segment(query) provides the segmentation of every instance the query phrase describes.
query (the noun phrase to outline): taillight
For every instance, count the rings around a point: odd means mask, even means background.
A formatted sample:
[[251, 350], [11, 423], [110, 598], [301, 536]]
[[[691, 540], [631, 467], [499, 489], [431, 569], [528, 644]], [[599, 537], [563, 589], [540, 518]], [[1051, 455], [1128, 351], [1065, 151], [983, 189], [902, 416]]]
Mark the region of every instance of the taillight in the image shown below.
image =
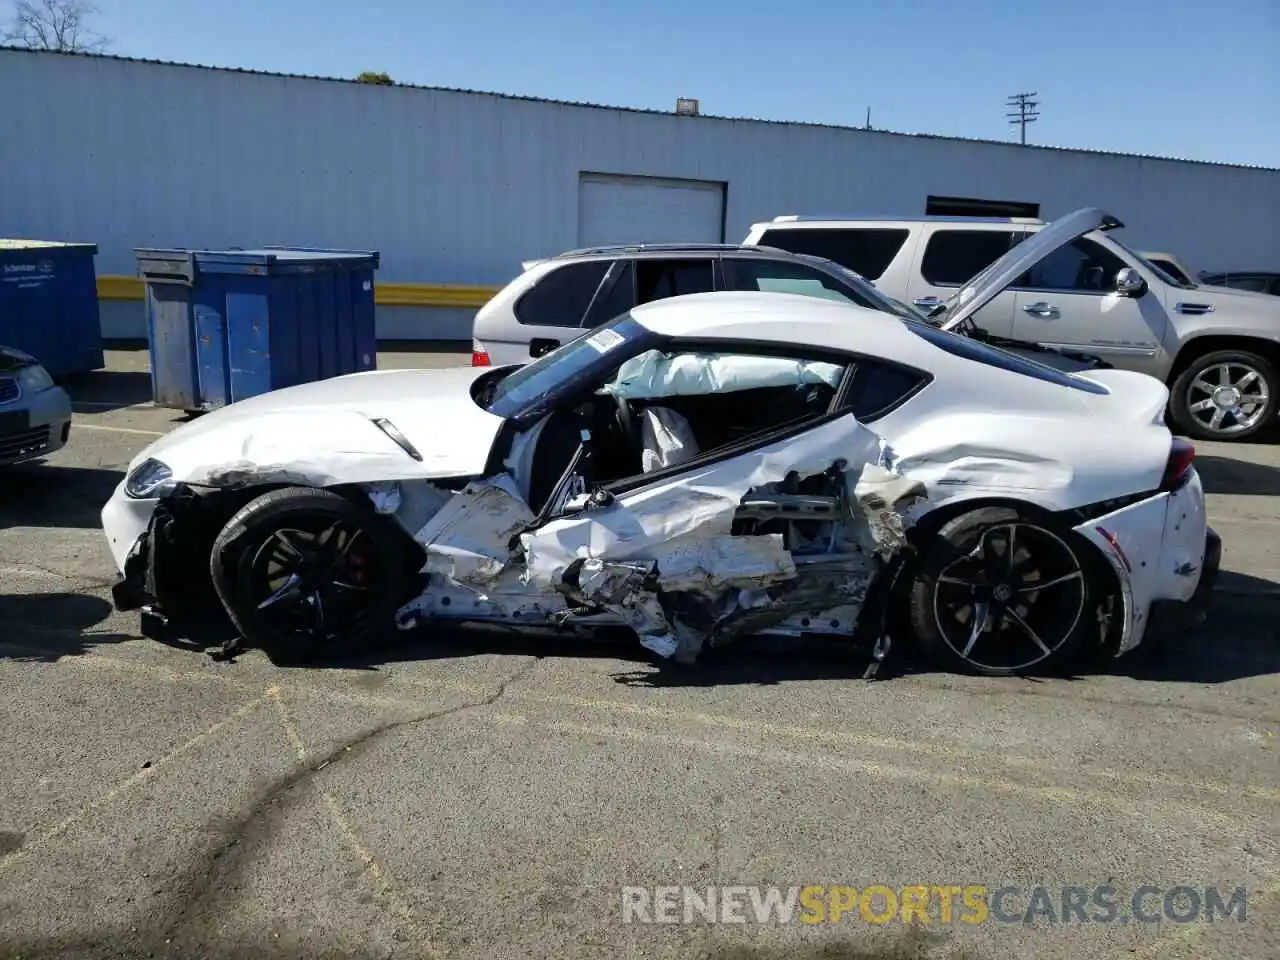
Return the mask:
[[1188, 480], [1195, 459], [1195, 447], [1191, 442], [1181, 438], [1174, 438], [1160, 487], [1161, 491], [1174, 491], [1183, 486]]
[[491, 361], [487, 349], [486, 345], [479, 341], [473, 339], [473, 346], [471, 364], [472, 367], [487, 367], [491, 365]]

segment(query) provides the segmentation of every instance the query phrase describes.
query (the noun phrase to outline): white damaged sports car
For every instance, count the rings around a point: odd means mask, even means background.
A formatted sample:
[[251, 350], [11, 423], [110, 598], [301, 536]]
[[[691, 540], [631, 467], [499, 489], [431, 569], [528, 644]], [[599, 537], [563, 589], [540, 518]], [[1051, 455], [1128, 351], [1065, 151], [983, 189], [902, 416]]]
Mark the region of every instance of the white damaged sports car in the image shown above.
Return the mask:
[[[104, 529], [123, 578], [114, 591], [117, 608], [149, 608], [152, 623], [181, 634], [223, 613], [247, 645], [357, 643], [372, 633], [458, 620], [581, 633], [623, 627], [660, 656], [689, 663], [704, 649], [748, 634], [827, 635], [884, 648], [888, 638], [914, 641], [945, 668], [992, 674], [1046, 670], [1089, 647], [1118, 654], [1202, 611], [1218, 567], [1219, 540], [1209, 528], [1193, 449], [1164, 426], [1167, 388], [1147, 375], [1115, 370], [1067, 373], [925, 323], [802, 295], [710, 292], [642, 305], [524, 367], [376, 371], [285, 389], [231, 405], [173, 431], [139, 455], [102, 513]], [[953, 317], [976, 310], [999, 290], [976, 286]]]

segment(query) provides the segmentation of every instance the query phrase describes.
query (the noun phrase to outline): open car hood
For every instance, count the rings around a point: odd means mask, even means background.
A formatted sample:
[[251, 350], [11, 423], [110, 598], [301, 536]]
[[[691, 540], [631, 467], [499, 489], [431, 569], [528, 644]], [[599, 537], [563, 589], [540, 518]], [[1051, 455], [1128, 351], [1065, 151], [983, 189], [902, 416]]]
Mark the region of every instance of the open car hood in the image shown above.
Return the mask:
[[1055, 220], [1040, 230], [1030, 235], [966, 283], [946, 304], [946, 311], [940, 324], [941, 329], [963, 333], [966, 321], [1023, 274], [1058, 249], [1095, 230], [1109, 230], [1124, 226], [1118, 219], [1098, 208], [1083, 208]]

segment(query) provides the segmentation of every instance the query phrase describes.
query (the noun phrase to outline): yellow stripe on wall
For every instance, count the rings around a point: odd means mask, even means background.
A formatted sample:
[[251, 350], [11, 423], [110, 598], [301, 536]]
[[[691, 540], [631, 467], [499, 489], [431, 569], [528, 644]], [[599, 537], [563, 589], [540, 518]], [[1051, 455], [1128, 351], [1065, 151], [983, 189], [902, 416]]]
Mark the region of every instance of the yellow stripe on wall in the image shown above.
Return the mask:
[[[375, 283], [375, 304], [382, 306], [464, 308], [480, 308], [499, 291], [499, 287], [471, 285], [405, 283]], [[99, 275], [97, 279], [98, 299], [103, 300], [142, 300], [146, 291], [140, 278], [122, 275]]]

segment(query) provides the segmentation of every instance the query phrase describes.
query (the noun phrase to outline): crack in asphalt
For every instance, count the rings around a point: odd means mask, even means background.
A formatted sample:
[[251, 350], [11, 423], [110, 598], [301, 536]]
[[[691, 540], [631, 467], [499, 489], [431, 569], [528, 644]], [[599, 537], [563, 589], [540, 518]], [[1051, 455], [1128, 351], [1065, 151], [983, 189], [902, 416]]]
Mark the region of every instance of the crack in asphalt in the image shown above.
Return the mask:
[[243, 850], [266, 833], [256, 834], [254, 830], [256, 820], [265, 829], [269, 817], [286, 809], [280, 802], [321, 771], [358, 756], [376, 740], [394, 731], [446, 719], [464, 712], [486, 708], [499, 702], [511, 687], [532, 672], [542, 658], [534, 658], [501, 681], [493, 692], [480, 698], [417, 716], [382, 724], [340, 743], [316, 761], [296, 768], [262, 792], [250, 807], [232, 822], [224, 832], [224, 841], [206, 857], [207, 869], [200, 871], [200, 877], [179, 901], [180, 907], [164, 930], [167, 939], [173, 939], [192, 910], [213, 887], [221, 870], [235, 873], [248, 862], [246, 856], [236, 857], [237, 848]]
[[[212, 825], [212, 831], [222, 839], [204, 855], [194, 854], [186, 867], [166, 885], [171, 895], [144, 915], [115, 930], [102, 930], [93, 936], [93, 956], [191, 956], [193, 948], [201, 956], [217, 956], [221, 939], [217, 919], [222, 910], [233, 906], [233, 897], [244, 889], [239, 875], [252, 864], [256, 848], [271, 837], [273, 823], [289, 809], [302, 788], [318, 773], [361, 754], [382, 736], [401, 729], [430, 723], [497, 704], [513, 685], [526, 678], [543, 658], [535, 657], [502, 680], [490, 694], [456, 705], [380, 725], [343, 741], [313, 762], [301, 764], [267, 786], [240, 813]], [[25, 945], [23, 956], [66, 956], [65, 950], [84, 946], [71, 936]], [[179, 941], [203, 941], [180, 945]]]

